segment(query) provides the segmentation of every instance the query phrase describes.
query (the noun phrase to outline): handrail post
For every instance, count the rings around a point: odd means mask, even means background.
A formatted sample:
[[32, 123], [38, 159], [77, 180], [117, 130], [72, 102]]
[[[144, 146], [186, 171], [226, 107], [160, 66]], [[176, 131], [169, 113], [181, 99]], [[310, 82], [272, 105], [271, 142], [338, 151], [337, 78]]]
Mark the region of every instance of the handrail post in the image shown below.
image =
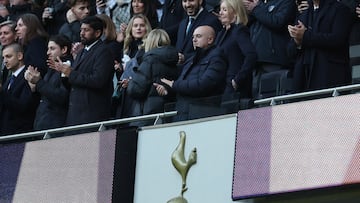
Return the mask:
[[153, 125], [157, 125], [158, 120], [159, 122], [160, 116], [157, 116], [155, 120]]
[[43, 139], [49, 139], [50, 137], [50, 136], [49, 132], [45, 132], [44, 137], [43, 135]]
[[103, 124], [105, 123], [101, 123], [101, 125], [99, 127], [98, 132], [105, 131], [106, 129], [105, 125]]
[[335, 97], [340, 95], [340, 94], [337, 89], [334, 89], [332, 95], [332, 97]]
[[274, 98], [272, 98], [270, 104], [270, 106], [275, 106], [277, 104]]

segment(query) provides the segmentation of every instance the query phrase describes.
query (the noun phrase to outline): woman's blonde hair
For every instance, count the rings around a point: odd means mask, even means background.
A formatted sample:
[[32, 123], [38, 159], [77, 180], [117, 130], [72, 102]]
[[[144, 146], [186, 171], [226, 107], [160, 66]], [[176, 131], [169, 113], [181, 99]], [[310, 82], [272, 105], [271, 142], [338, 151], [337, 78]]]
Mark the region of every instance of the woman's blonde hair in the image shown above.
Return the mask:
[[124, 54], [127, 54], [129, 51], [130, 45], [131, 43], [134, 39], [132, 35], [132, 29], [134, 22], [134, 20], [138, 18], [143, 19], [144, 23], [145, 21], [146, 32], [143, 38], [142, 37], [143, 42], [147, 37], [148, 33], [152, 30], [151, 25], [147, 17], [142, 14], [135, 14], [130, 20], [127, 27], [125, 32], [124, 47]]
[[145, 52], [149, 51], [154, 48], [158, 48], [163, 46], [170, 45], [171, 43], [169, 36], [165, 30], [161, 29], [153, 29], [148, 35], [145, 41], [144, 42]]
[[111, 41], [116, 40], [117, 36], [116, 29], [114, 24], [110, 17], [104, 14], [98, 14], [95, 16], [102, 20], [104, 25], [103, 32], [107, 40]]
[[239, 0], [221, 0], [221, 3], [225, 3], [228, 9], [232, 9], [235, 13], [236, 19], [235, 24], [240, 24], [247, 25], [248, 21], [248, 17], [246, 9], [243, 3], [243, 1]]

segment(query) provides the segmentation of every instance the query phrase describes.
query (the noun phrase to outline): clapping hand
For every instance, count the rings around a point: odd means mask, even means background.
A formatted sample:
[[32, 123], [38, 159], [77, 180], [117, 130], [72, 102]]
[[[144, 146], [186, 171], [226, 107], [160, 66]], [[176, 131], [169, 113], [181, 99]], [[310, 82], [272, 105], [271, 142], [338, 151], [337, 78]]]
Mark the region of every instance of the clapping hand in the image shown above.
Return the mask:
[[51, 68], [57, 71], [62, 73], [67, 77], [69, 76], [72, 70], [70, 65], [62, 62], [63, 61], [59, 58], [61, 57], [57, 57], [56, 61], [52, 59], [48, 59], [47, 62], [50, 68]]
[[36, 85], [37, 83], [41, 78], [40, 72], [39, 72], [36, 67], [35, 69], [33, 66], [29, 66], [27, 70], [25, 72], [24, 77], [27, 81], [29, 86], [30, 86], [31, 91], [34, 92], [36, 91]]
[[288, 31], [290, 35], [294, 40], [297, 45], [300, 46], [302, 42], [304, 34], [307, 29], [304, 24], [300, 21], [298, 21], [298, 24], [293, 26], [292, 25], [288, 25]]

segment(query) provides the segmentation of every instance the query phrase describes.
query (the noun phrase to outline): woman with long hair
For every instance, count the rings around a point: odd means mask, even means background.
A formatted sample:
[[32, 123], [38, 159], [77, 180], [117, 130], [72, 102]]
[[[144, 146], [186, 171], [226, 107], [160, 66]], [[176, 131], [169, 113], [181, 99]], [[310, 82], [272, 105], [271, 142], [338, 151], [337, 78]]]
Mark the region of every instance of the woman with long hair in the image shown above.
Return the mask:
[[40, 21], [36, 15], [28, 13], [21, 15], [17, 21], [16, 29], [16, 34], [18, 38], [18, 42], [23, 46], [24, 52], [24, 58], [25, 66], [32, 66], [37, 68], [40, 72], [43, 77], [47, 70], [46, 66], [47, 52], [47, 34], [44, 29]]
[[123, 72], [120, 78], [118, 78], [119, 84], [123, 90], [123, 95], [120, 102], [119, 102], [116, 114], [116, 118], [123, 118], [131, 116], [134, 103], [132, 98], [127, 95], [126, 90], [129, 79], [131, 77], [132, 69], [135, 65], [136, 66], [141, 63], [143, 54], [144, 56], [143, 40], [145, 40], [148, 34], [151, 30], [151, 26], [148, 20], [143, 14], [138, 14], [133, 16], [130, 20], [125, 32], [124, 47], [123, 46], [124, 54], [122, 61]]
[[128, 55], [130, 58], [134, 57], [138, 50], [139, 50], [139, 45], [140, 47], [143, 43], [143, 39], [146, 39], [147, 35], [151, 30], [152, 29], [150, 23], [145, 15], [141, 14], [138, 14], [133, 16], [130, 20], [128, 25], [125, 31], [124, 48], [124, 54]]
[[133, 17], [134, 15], [141, 14], [145, 15], [148, 19], [153, 29], [158, 27], [159, 25], [158, 17], [157, 12], [157, 5], [156, 1], [158, 0], [150, 0], [152, 1], [146, 0], [131, 0], [130, 11], [130, 17]]

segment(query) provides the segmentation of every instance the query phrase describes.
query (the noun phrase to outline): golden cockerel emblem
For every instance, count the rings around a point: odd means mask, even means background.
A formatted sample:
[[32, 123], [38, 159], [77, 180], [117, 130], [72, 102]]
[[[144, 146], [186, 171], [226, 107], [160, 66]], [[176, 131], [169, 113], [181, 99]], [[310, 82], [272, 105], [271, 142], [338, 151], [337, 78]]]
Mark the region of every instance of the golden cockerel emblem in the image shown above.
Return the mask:
[[189, 154], [188, 160], [185, 160], [185, 153], [184, 151], [185, 147], [186, 135], [184, 131], [180, 131], [180, 140], [178, 145], [175, 150], [172, 154], [171, 159], [172, 163], [175, 168], [179, 173], [181, 175], [182, 181], [182, 185], [181, 192], [180, 196], [174, 198], [168, 201], [167, 203], [187, 203], [187, 201], [183, 196], [184, 192], [187, 191], [186, 179], [188, 172], [192, 165], [194, 165], [197, 161], [197, 152], [195, 147]]

